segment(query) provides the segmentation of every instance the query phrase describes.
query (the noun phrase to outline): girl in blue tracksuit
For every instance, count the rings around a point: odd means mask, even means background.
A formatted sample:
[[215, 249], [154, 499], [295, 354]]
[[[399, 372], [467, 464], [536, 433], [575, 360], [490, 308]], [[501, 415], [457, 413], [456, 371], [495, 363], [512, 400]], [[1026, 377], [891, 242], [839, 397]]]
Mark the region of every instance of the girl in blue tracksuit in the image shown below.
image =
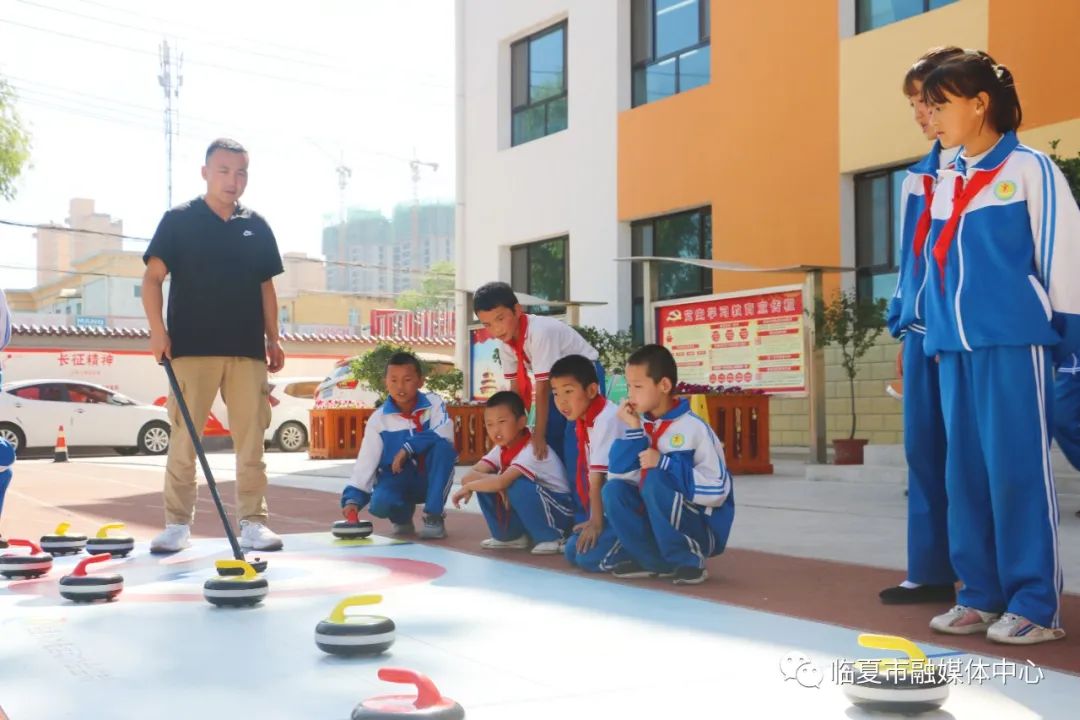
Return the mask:
[[941, 170], [931, 209], [929, 273], [926, 290], [926, 354], [937, 357], [947, 440], [946, 482], [949, 501], [948, 519], [952, 564], [963, 584], [954, 609], [931, 620], [931, 629], [950, 634], [985, 633], [992, 642], [1031, 644], [1064, 637], [1060, 615], [1062, 578], [1057, 535], [1058, 509], [1049, 455], [1054, 357], [1064, 358], [1080, 345], [1080, 287], [1075, 278], [1080, 263], [1080, 214], [1063, 175], [1047, 156], [1019, 144], [1015, 132], [1022, 114], [1011, 72], [979, 51], [967, 52], [939, 67], [924, 81], [924, 96], [943, 145], [964, 147], [953, 168]]
[[902, 340], [900, 361], [904, 383], [903, 404], [905, 454], [908, 466], [907, 579], [899, 585], [885, 589], [878, 595], [885, 604], [906, 604], [951, 601], [955, 598], [955, 577], [949, 557], [945, 476], [946, 454], [946, 436], [941, 410], [937, 363], [924, 353], [924, 338], [926, 333], [925, 300], [929, 246], [926, 242], [930, 226], [930, 204], [936, 187], [938, 171], [951, 165], [957, 153], [956, 149], [943, 149], [930, 122], [928, 109], [922, 99], [922, 82], [941, 63], [963, 53], [959, 47], [931, 49], [915, 62], [904, 77], [903, 90], [914, 110], [914, 118], [927, 139], [935, 142], [929, 154], [910, 168], [902, 186], [901, 203], [901, 261], [897, 287], [889, 307], [887, 322], [892, 335]]

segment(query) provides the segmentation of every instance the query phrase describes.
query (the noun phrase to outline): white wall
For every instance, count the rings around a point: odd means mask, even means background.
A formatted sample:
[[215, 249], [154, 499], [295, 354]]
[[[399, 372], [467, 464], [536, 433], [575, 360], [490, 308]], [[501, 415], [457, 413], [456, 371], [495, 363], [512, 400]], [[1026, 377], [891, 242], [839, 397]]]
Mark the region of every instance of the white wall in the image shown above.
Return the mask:
[[[608, 305], [582, 309], [581, 322], [614, 330], [630, 327], [629, 272], [620, 272], [612, 258], [629, 251], [628, 232], [617, 223], [617, 115], [629, 98], [629, 3], [625, 0], [459, 0], [459, 17], [464, 17], [463, 68], [463, 131], [459, 135], [458, 161], [463, 167], [463, 255], [458, 262], [458, 287], [473, 290], [489, 280], [510, 280], [510, 246], [569, 234], [570, 300], [603, 301]], [[510, 43], [563, 20], [567, 19], [568, 129], [516, 147], [510, 147]]]

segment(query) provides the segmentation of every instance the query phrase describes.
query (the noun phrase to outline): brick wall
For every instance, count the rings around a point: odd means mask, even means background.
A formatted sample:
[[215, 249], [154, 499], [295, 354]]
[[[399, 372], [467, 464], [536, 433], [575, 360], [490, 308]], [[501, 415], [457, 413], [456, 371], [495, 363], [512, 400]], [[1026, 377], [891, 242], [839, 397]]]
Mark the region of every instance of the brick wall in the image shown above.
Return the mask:
[[[858, 374], [855, 381], [855, 396], [857, 420], [856, 437], [866, 439], [875, 444], [902, 444], [902, 403], [885, 393], [885, 385], [896, 377], [895, 360], [899, 347], [897, 341], [884, 334], [860, 361]], [[827, 440], [847, 437], [850, 431], [850, 391], [848, 381], [840, 364], [840, 351], [831, 345], [825, 349], [826, 382]], [[770, 441], [773, 446], [808, 446], [808, 401], [804, 398], [773, 397], [770, 404]]]

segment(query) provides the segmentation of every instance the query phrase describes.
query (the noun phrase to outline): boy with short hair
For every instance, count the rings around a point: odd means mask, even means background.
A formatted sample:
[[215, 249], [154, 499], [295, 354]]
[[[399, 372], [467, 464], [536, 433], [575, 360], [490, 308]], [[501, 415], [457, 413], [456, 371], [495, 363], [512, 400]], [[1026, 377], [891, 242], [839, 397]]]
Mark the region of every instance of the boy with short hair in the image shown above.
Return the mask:
[[537, 555], [556, 554], [560, 551], [560, 543], [572, 524], [572, 502], [566, 477], [561, 462], [554, 454], [538, 460], [534, 453], [523, 401], [516, 393], [501, 390], [489, 398], [484, 412], [485, 426], [494, 447], [462, 480], [461, 488], [450, 498], [457, 509], [475, 494], [493, 536], [480, 544], [484, 549], [528, 549], [531, 540], [535, 542], [532, 553]]
[[607, 516], [631, 559], [621, 563], [611, 572], [617, 578], [672, 577], [675, 584], [699, 584], [707, 578], [704, 559], [724, 551], [734, 516], [733, 481], [724, 461], [722, 445], [711, 427], [690, 411], [689, 401], [674, 397], [678, 369], [671, 353], [660, 345], [646, 345], [631, 354], [627, 364], [628, 399], [619, 407], [619, 416], [630, 428], [625, 439], [614, 441], [608, 469], [615, 474], [640, 470], [640, 484], [614, 480], [604, 485], [603, 499]]
[[[599, 362], [599, 354], [576, 330], [559, 320], [525, 313], [511, 287], [505, 282], [491, 282], [480, 287], [474, 294], [474, 310], [479, 320], [494, 338], [501, 343], [499, 356], [505, 377], [511, 381], [511, 390], [521, 395], [527, 412], [535, 404], [534, 430], [531, 442], [536, 458], [544, 460], [550, 447], [561, 457], [565, 447], [567, 423], [560, 413], [552, 411], [549, 374], [554, 361], [571, 354], [583, 355], [596, 364], [601, 393], [604, 389], [604, 374]], [[535, 379], [535, 389], [530, 376]]]
[[565, 556], [572, 565], [591, 572], [611, 571], [619, 562], [629, 559], [610, 524], [605, 520], [602, 490], [608, 475], [609, 456], [613, 442], [624, 437], [628, 428], [618, 416], [618, 408], [599, 392], [599, 381], [593, 363], [582, 355], [571, 355], [558, 360], [551, 368], [550, 379], [556, 405], [560, 413], [570, 422], [573, 433], [568, 435], [565, 455], [567, 474], [576, 493], [574, 497], [575, 525], [565, 547]]
[[424, 380], [421, 364], [415, 355], [400, 351], [389, 358], [385, 376], [388, 397], [369, 419], [351, 477], [342, 494], [341, 504], [346, 517], [370, 504], [369, 511], [372, 516], [391, 519], [394, 535], [409, 535], [415, 531], [412, 519], [416, 504], [424, 503], [423, 527], [419, 533], [422, 539], [441, 539], [446, 537], [444, 507], [452, 482], [457, 455], [453, 442], [453, 427], [443, 400], [437, 394], [419, 392]]

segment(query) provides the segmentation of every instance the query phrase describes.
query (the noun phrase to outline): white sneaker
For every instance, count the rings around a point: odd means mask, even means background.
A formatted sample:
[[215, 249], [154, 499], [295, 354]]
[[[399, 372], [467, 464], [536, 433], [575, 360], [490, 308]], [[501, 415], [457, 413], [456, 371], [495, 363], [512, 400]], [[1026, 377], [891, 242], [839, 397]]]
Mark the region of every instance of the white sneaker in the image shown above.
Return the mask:
[[562, 553], [562, 543], [557, 540], [537, 543], [530, 552], [535, 555], [554, 555]]
[[150, 542], [150, 553], [175, 553], [190, 547], [190, 527], [185, 524], [168, 524], [165, 529]]
[[516, 549], [521, 550], [528, 549], [530, 543], [527, 535], [523, 535], [518, 538], [507, 541], [503, 541], [492, 538], [485, 539], [481, 543], [481, 548], [492, 550], [501, 550]]
[[956, 605], [949, 611], [933, 618], [930, 623], [930, 628], [936, 632], [955, 635], [965, 635], [985, 633], [991, 625], [998, 619], [999, 615], [995, 613], [985, 612], [966, 606]]
[[1030, 645], [1065, 638], [1065, 630], [1061, 628], [1047, 628], [1036, 624], [1018, 615], [1011, 613], [1005, 613], [999, 620], [989, 627], [986, 634], [988, 639], [998, 643], [1018, 645]]
[[280, 536], [261, 523], [244, 520], [240, 520], [241, 536], [239, 540], [241, 548], [245, 550], [275, 551], [283, 549], [283, 542]]

